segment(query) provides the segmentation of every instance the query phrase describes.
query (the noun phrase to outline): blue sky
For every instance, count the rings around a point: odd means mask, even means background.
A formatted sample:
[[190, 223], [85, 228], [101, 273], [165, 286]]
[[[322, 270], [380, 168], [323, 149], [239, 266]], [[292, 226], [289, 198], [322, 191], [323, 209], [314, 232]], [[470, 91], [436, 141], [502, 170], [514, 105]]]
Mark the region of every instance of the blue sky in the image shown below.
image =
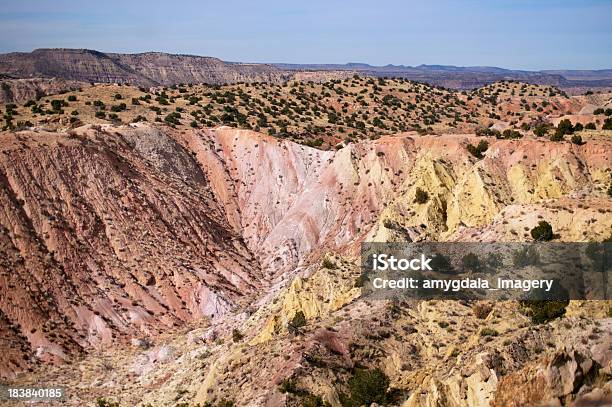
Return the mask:
[[214, 56], [231, 61], [310, 63], [332, 63], [363, 62], [377, 65], [392, 64], [416, 65], [420, 64], [485, 65], [519, 69], [591, 69], [612, 68], [612, 0], [434, 0], [428, 1], [372, 0], [364, 1], [310, 0], [297, 2], [289, 0], [156, 1], [122, 0], [91, 1], [87, 0], [17, 0], [0, 5], [0, 52], [25, 51], [43, 47], [88, 48], [111, 52], [131, 52], [160, 51]]

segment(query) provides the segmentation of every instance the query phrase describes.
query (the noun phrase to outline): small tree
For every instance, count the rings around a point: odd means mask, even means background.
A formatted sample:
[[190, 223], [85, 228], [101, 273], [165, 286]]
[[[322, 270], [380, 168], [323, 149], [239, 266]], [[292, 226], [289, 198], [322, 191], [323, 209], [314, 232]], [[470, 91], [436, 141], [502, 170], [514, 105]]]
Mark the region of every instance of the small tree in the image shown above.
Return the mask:
[[479, 159], [483, 158], [483, 153], [487, 150], [489, 145], [487, 141], [483, 140], [481, 140], [478, 144], [477, 146], [471, 145], [473, 144], [468, 144], [466, 148], [473, 156]]
[[289, 322], [287, 327], [289, 332], [293, 333], [297, 333], [299, 329], [307, 324], [307, 321], [303, 311], [299, 310], [295, 315], [290, 322]]
[[574, 127], [569, 119], [564, 119], [559, 122], [559, 123], [555, 132], [555, 136], [556, 135], [563, 137], [565, 135], [573, 134], [574, 132]]
[[378, 368], [374, 369], [357, 369], [351, 378], [349, 379], [348, 384], [350, 391], [350, 398], [353, 406], [368, 406], [374, 403], [381, 405], [385, 404], [387, 400], [387, 391], [390, 381], [383, 371]]
[[244, 337], [244, 335], [237, 329], [233, 329], [232, 332], [232, 338], [234, 343], [240, 342]]
[[564, 140], [564, 136], [563, 135], [558, 133], [559, 132], [556, 132], [549, 137], [550, 141], [557, 142]]
[[530, 233], [532, 237], [535, 241], [548, 241], [552, 240], [554, 236], [552, 226], [548, 222], [544, 221], [540, 221], [537, 226], [532, 229]]
[[539, 124], [534, 128], [533, 132], [537, 137], [541, 137], [546, 136], [549, 130], [549, 126], [545, 124]]
[[525, 301], [521, 301], [521, 305], [528, 309], [533, 323], [539, 324], [547, 322], [562, 316], [565, 314], [567, 305], [569, 304], [569, 300], [559, 301], [533, 300], [529, 300]]
[[580, 135], [574, 135], [571, 137], [571, 141], [573, 144], [580, 145], [585, 144]]
[[429, 196], [427, 192], [418, 187], [417, 187], [415, 195], [415, 199], [414, 201], [419, 204], [423, 204], [427, 202], [429, 200]]
[[478, 256], [474, 253], [471, 252], [462, 257], [462, 264], [465, 269], [468, 269], [473, 271], [476, 272], [480, 271], [482, 267], [482, 264]]

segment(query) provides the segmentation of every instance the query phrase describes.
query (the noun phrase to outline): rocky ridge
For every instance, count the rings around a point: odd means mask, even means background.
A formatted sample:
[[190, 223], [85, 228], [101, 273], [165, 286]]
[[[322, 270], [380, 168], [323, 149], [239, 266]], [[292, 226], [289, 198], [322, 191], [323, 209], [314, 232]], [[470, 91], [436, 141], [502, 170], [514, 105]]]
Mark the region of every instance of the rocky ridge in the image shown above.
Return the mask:
[[0, 73], [15, 78], [55, 78], [92, 83], [122, 83], [148, 87], [159, 85], [172, 85], [180, 83], [201, 83], [218, 84], [256, 81], [274, 83], [279, 83], [285, 80], [287, 75], [277, 68], [263, 64], [227, 63], [216, 58], [185, 55], [178, 55], [155, 52], [136, 54], [105, 53], [86, 49], [37, 49], [30, 53], [12, 53], [0, 55]]

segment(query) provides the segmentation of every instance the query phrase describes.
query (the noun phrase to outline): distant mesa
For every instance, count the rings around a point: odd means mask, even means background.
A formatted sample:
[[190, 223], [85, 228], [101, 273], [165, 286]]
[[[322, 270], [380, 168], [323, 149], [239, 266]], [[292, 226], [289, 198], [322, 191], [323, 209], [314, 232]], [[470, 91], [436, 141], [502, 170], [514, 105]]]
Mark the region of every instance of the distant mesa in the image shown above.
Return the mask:
[[85, 49], [37, 49], [30, 53], [12, 53], [0, 55], [0, 73], [12, 78], [55, 78], [100, 83], [125, 83], [142, 86], [172, 85], [182, 83], [200, 83], [219, 84], [256, 81], [278, 83], [285, 81], [287, 74], [275, 67], [263, 64], [245, 64], [224, 62], [216, 58], [208, 57], [169, 54], [158, 52], [130, 54], [106, 53]]
[[533, 84], [556, 86], [562, 88], [585, 88], [612, 87], [612, 69], [602, 70], [565, 70], [535, 71], [513, 70], [485, 66], [463, 67], [443, 65], [423, 65], [414, 66], [394, 65], [376, 66], [355, 62], [344, 64], [289, 64], [283, 63], [269, 64], [228, 62], [212, 57], [149, 52], [134, 54], [106, 53], [90, 49], [44, 48], [29, 52], [17, 52], [0, 55], [0, 78], [55, 78], [93, 83], [125, 83], [141, 86], [150, 86], [203, 83], [220, 85], [241, 82], [283, 83], [291, 79], [321, 81], [331, 79], [344, 75], [356, 74], [379, 77], [397, 77], [455, 89], [472, 89], [502, 80], [516, 80]]

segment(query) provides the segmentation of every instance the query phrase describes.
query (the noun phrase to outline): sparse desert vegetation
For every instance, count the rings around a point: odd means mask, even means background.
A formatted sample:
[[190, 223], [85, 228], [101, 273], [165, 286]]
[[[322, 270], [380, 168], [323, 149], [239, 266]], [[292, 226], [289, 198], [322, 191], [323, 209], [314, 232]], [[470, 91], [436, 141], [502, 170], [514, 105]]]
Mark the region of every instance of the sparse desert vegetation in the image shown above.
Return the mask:
[[[354, 76], [321, 83], [292, 81], [284, 84], [240, 83], [233, 85], [180, 85], [147, 89], [130, 86], [98, 85], [62, 95], [31, 100], [20, 106], [13, 104], [6, 105], [1, 124], [4, 129], [24, 128], [28, 125], [38, 125], [48, 128], [79, 125], [83, 123], [110, 123], [157, 122], [180, 128], [212, 127], [221, 125], [254, 130], [315, 147], [330, 148], [342, 143], [410, 131], [422, 133], [475, 132], [481, 135], [509, 139], [519, 138], [532, 131], [539, 136], [545, 135], [551, 126], [541, 121], [548, 116], [561, 116], [572, 112], [571, 98], [555, 87], [532, 85], [510, 81], [496, 83], [471, 91], [457, 91], [404, 80]], [[555, 129], [552, 138], [556, 140], [583, 129], [582, 124], [573, 125], [565, 118]], [[601, 120], [595, 118], [588, 128], [607, 127]], [[510, 126], [502, 131], [494, 129], [494, 125]], [[475, 148], [473, 154], [480, 155]]]

